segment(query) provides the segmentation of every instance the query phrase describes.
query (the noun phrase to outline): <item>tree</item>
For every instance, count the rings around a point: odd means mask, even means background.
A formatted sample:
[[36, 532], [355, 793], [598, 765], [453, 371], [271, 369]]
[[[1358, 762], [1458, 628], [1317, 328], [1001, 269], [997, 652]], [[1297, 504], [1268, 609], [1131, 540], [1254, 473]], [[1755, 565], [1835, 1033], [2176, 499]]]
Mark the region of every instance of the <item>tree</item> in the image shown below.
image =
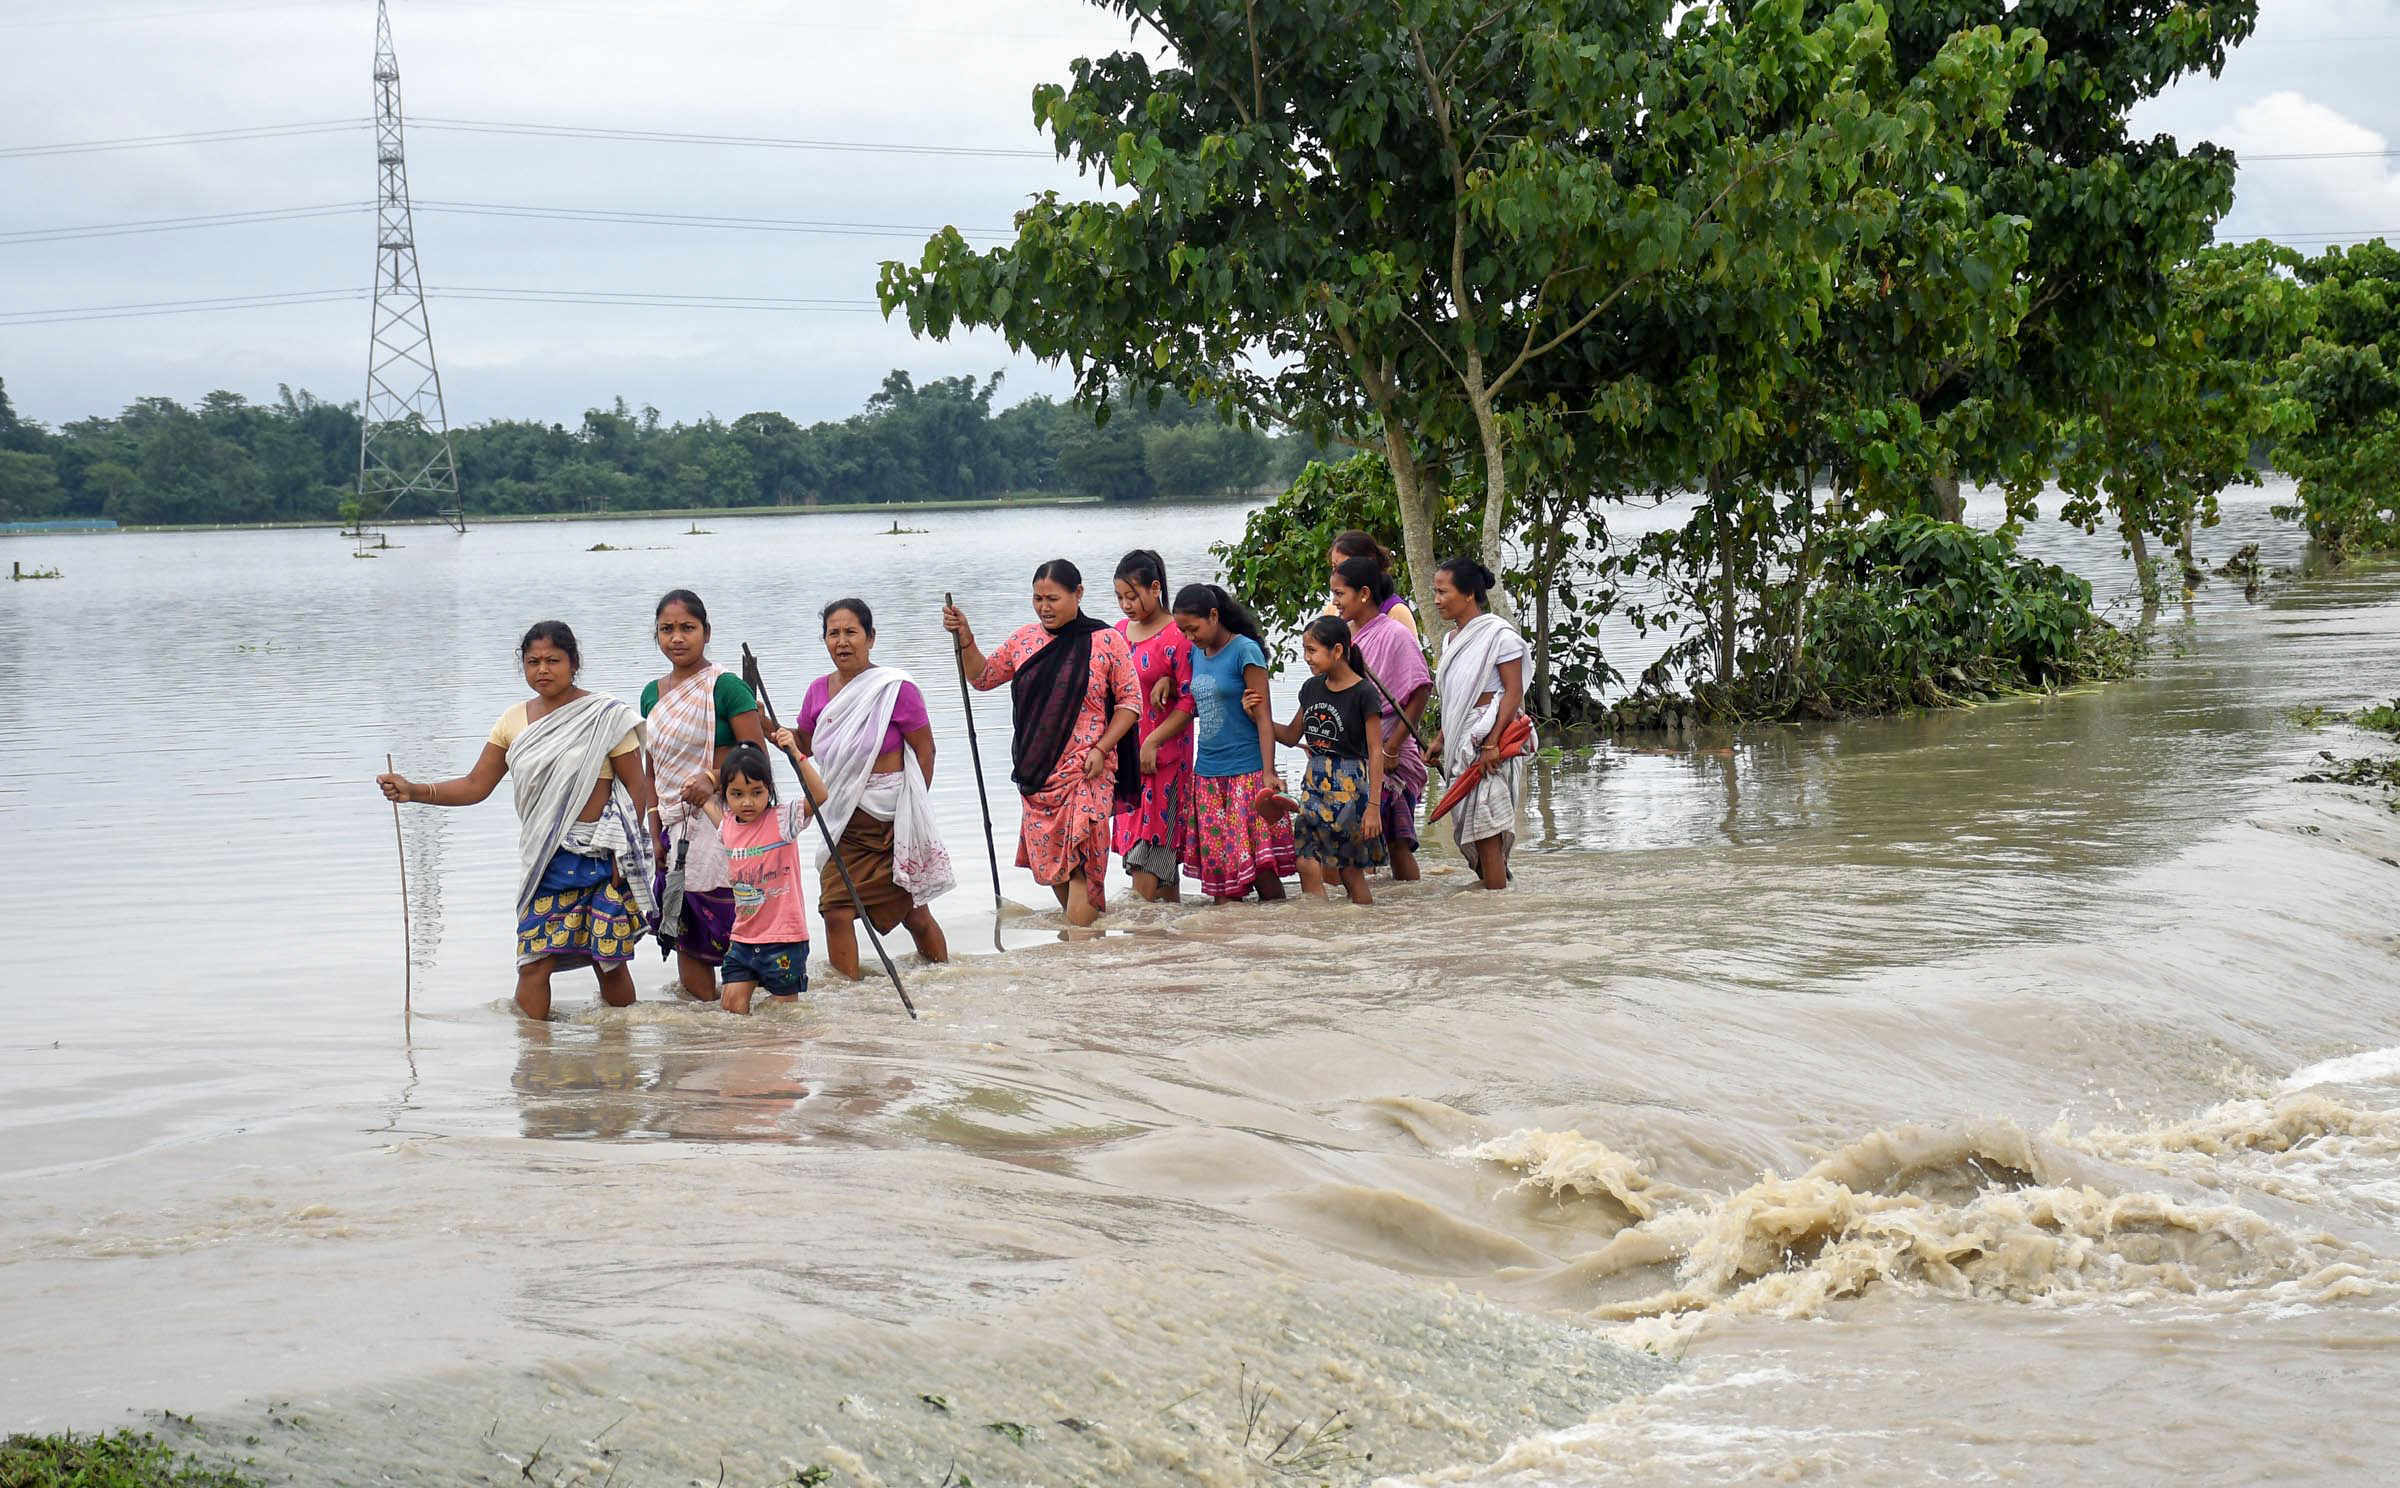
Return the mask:
[[10, 449], [0, 449], [0, 520], [12, 520], [53, 514], [64, 506], [65, 492], [58, 479], [54, 462], [49, 456]]
[[2307, 287], [2312, 325], [2286, 366], [2284, 386], [2297, 405], [2298, 426], [2276, 445], [2276, 462], [2299, 481], [2297, 515], [2313, 539], [2337, 556], [2353, 550], [2400, 549], [2400, 251], [2379, 239], [2347, 248], [2335, 247], [2292, 266]]
[[[1231, 12], [1202, 0], [1096, 0], [1162, 36], [1181, 64], [1157, 70], [1136, 51], [1077, 61], [1072, 85], [1037, 88], [1033, 111], [1060, 150], [1124, 197], [1070, 202], [1048, 192], [1019, 214], [1016, 241], [983, 254], [945, 230], [914, 264], [885, 264], [881, 298], [922, 334], [991, 325], [1018, 347], [1069, 361], [1088, 400], [1161, 386], [1307, 430], [1379, 438], [1393, 479], [1407, 555], [1420, 587], [1431, 581], [1439, 470], [1461, 462], [1477, 471], [1480, 549], [1496, 570], [1509, 524], [1511, 405], [1545, 379], [1590, 395], [1626, 360], [1629, 320], [1670, 301], [1707, 314], [1728, 298], [1771, 292], [1790, 321], [1825, 290], [1821, 264], [1853, 234], [1868, 159], [1990, 118], [2027, 61], [2027, 43], [1987, 26], [1949, 38], [1905, 98], [1876, 6], [1845, 3], [1809, 25], [1801, 0], [1769, 0], [1742, 16], [1648, 0], [1593, 5], [1562, 0], [1314, 0]], [[1634, 376], [1667, 382], [1674, 374], [1633, 347]]]
[[[2185, 155], [2168, 136], [2137, 140], [2128, 126], [2132, 108], [2191, 72], [2221, 72], [2228, 50], [2255, 29], [2258, 0], [2215, 0], [2204, 6], [2147, 0], [1943, 0], [1893, 6], [1891, 40], [1899, 65], [1913, 68], [1940, 52], [1961, 22], [2000, 20], [2041, 33], [2046, 64], [2011, 101], [2004, 127], [1974, 139], [1947, 179], [1993, 212], [2023, 219], [2027, 227], [2026, 310], [2002, 355], [1956, 366], [1939, 365], [1916, 396], [1927, 422], [1940, 428], [1954, 467], [1934, 473], [1926, 509], [1950, 521], [1960, 518], [1959, 476], [2005, 484], [2021, 518], [2048, 478], [2088, 497], [2108, 480], [2107, 464], [2076, 438], [2075, 420], [2121, 396], [2144, 375], [2144, 350], [2164, 331], [2173, 269], [2203, 248], [2231, 201], [2234, 161], [2206, 143]], [[2137, 545], [2147, 519], [2135, 511], [2129, 535]]]
[[1089, 416], [1075, 419], [1076, 427], [1061, 438], [1056, 460], [1058, 472], [1076, 492], [1109, 500], [1143, 500], [1158, 495], [1141, 434], [1125, 420], [1096, 425]]

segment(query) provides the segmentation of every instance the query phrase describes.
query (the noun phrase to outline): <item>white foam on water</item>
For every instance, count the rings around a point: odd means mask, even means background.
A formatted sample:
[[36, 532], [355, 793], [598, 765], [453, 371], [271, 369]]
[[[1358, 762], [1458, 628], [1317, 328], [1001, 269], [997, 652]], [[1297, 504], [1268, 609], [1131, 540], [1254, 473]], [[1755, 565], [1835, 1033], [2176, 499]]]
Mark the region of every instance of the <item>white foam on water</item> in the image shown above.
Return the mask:
[[2400, 1045], [2369, 1050], [2312, 1064], [2296, 1071], [2283, 1081], [2280, 1088], [2288, 1092], [2324, 1085], [2370, 1084], [2400, 1081]]

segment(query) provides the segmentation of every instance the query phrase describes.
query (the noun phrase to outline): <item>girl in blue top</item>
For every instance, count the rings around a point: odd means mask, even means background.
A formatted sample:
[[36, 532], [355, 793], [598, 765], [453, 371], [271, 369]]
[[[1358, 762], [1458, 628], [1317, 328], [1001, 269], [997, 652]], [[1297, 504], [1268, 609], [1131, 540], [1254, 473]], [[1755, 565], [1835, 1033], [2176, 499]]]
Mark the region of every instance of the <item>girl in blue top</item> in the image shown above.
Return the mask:
[[[1178, 592], [1173, 605], [1175, 622], [1193, 646], [1191, 687], [1197, 740], [1182, 843], [1182, 863], [1212, 899], [1220, 903], [1242, 898], [1255, 888], [1262, 901], [1285, 898], [1282, 876], [1297, 871], [1296, 849], [1288, 816], [1274, 807], [1282, 785], [1274, 773], [1275, 745], [1265, 644], [1255, 621], [1223, 588], [1213, 585], [1188, 585]], [[1246, 692], [1258, 698], [1255, 712], [1244, 710]]]

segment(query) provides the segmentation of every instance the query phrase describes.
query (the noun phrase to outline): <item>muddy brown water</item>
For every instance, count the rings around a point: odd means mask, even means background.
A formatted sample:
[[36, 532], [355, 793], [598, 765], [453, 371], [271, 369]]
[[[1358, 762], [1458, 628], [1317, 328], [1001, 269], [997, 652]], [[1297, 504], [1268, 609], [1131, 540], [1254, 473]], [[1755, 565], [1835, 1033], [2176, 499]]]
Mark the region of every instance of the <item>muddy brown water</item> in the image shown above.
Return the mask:
[[[787, 708], [820, 666], [814, 607], [847, 591], [877, 603], [882, 658], [925, 681], [943, 748], [937, 805], [962, 874], [942, 913], [962, 953], [991, 943], [990, 893], [937, 595], [955, 588], [990, 639], [1021, 610], [1019, 569], [1064, 550], [1097, 577], [1137, 541], [1196, 578], [1235, 507], [933, 514], [909, 537], [856, 517], [418, 533], [375, 561], [320, 533], [110, 537], [16, 545], [67, 577], [0, 595], [0, 895], [12, 931], [0, 1007], [0, 1429], [150, 1425], [297, 1483], [936, 1483], [2375, 1482], [2400, 1446], [2400, 818], [2358, 793], [2289, 783], [2319, 749], [2365, 753], [2368, 741], [2287, 717], [2400, 693], [2400, 572], [2295, 576], [2252, 603], [2221, 581], [2160, 616], [2152, 667], [2136, 682], [1937, 715], [1590, 752], [1537, 771], [1517, 889], [1487, 898], [1453, 862], [1374, 906], [1126, 907], [1098, 939], [1065, 943], [1039, 889], [1010, 869], [1004, 953], [905, 969], [922, 1023], [872, 979], [745, 1022], [674, 1000], [661, 962], [640, 963], [643, 1002], [616, 1013], [565, 977], [554, 1024], [509, 1016], [509, 809], [409, 813], [417, 1015], [402, 1025], [390, 816], [367, 782], [388, 747], [415, 774], [461, 769], [516, 687], [509, 645], [533, 617], [576, 623], [595, 685], [629, 697], [654, 672], [647, 606], [672, 583], [710, 598], [724, 657], [750, 639]], [[2267, 494], [2237, 501], [2201, 550], [2300, 559]], [[2038, 528], [2030, 541], [2123, 595], [2113, 544]], [[987, 759], [1006, 752], [1001, 707], [979, 713]]]

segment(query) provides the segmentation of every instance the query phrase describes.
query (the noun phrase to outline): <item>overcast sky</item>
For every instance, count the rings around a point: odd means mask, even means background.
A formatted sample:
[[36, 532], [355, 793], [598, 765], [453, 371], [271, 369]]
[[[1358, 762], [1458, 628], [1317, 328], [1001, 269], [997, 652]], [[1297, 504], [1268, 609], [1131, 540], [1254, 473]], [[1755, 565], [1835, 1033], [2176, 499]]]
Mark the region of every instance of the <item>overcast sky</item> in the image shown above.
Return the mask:
[[[394, 27], [410, 118], [515, 121], [626, 129], [1038, 150], [1027, 101], [1035, 83], [1066, 78], [1068, 60], [1121, 42], [1123, 31], [1080, 0], [872, 0], [524, 0], [394, 0]], [[1074, 174], [1050, 159], [725, 148], [424, 129], [407, 139], [423, 274], [428, 286], [872, 301], [877, 263], [912, 253], [931, 227], [1004, 229], [1016, 204], [1044, 187], [1079, 190]], [[1007, 369], [1003, 403], [1066, 381], [984, 336], [922, 343], [875, 313], [631, 308], [436, 299], [431, 311], [453, 423], [516, 415], [568, 421], [619, 394], [679, 419], [777, 408], [805, 421], [851, 414], [893, 366], [925, 376]], [[37, 243], [6, 241], [13, 231], [368, 201], [374, 190], [373, 139], [364, 129], [238, 142], [0, 160], [0, 312], [357, 287], [372, 276], [373, 220], [365, 214]], [[371, 111], [372, 0], [0, 0], [0, 148], [364, 117]], [[157, 393], [190, 400], [220, 386], [263, 400], [282, 382], [351, 402], [362, 384], [367, 306], [343, 303], [0, 328], [0, 375], [22, 413], [55, 424]], [[2192, 81], [2140, 111], [2138, 127], [2260, 154], [2382, 150], [2400, 127], [2400, 0], [2270, 0], [2261, 28], [2218, 78]], [[2305, 244], [2400, 232], [2400, 159], [2354, 158], [2248, 164], [2226, 235], [2269, 234]], [[422, 203], [466, 203], [889, 225], [912, 230], [888, 237], [717, 230], [437, 212]]]

